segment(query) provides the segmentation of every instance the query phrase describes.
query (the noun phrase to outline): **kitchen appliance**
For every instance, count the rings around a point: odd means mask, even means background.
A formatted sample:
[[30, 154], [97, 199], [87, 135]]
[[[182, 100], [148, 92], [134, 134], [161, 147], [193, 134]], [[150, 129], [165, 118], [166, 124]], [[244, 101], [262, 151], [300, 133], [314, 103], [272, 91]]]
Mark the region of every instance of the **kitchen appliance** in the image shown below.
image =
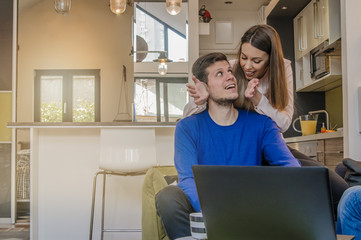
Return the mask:
[[330, 69], [329, 56], [327, 56], [323, 54], [321, 54], [321, 50], [325, 48], [328, 45], [328, 41], [325, 41], [310, 52], [310, 68], [311, 78], [315, 80], [321, 78], [326, 75], [330, 73]]
[[331, 44], [327, 40], [323, 42], [314, 49], [310, 51], [310, 69], [311, 79], [315, 80], [319, 79], [329, 74], [334, 74], [333, 72], [331, 68], [335, 68], [334, 70], [340, 68], [341, 70], [341, 63], [340, 59], [341, 55], [341, 39], [339, 39]]

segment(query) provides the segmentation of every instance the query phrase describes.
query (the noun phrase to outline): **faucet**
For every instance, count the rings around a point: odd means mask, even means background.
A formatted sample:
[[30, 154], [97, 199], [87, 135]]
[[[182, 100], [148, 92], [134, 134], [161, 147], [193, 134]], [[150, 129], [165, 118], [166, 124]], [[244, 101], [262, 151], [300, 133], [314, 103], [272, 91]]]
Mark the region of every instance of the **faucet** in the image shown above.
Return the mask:
[[317, 110], [315, 111], [310, 111], [309, 113], [310, 115], [318, 113], [325, 113], [326, 117], [326, 129], [329, 130], [330, 128], [329, 114], [328, 113], [326, 110]]

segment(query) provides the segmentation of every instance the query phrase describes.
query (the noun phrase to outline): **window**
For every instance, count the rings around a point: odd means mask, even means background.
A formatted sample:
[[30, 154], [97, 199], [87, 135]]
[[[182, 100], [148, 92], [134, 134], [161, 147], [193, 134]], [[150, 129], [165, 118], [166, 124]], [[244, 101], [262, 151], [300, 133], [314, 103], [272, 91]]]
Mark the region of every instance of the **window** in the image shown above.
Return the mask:
[[186, 86], [187, 78], [173, 78], [153, 77], [141, 78], [135, 78], [134, 88], [135, 90], [134, 96], [135, 110], [136, 121], [151, 122], [155, 121], [170, 122], [174, 122], [181, 118], [183, 114], [183, 109], [188, 101], [188, 96]]
[[100, 70], [35, 70], [35, 112], [34, 120], [37, 122], [89, 122], [100, 121], [100, 102], [99, 98], [100, 84]]
[[[179, 19], [167, 13], [164, 6], [164, 3], [148, 3], [144, 4], [138, 3], [136, 5], [134, 26], [134, 40], [139, 36], [144, 39], [147, 44], [147, 49], [138, 49], [140, 46], [136, 46], [136, 42], [133, 43], [137, 50], [158, 51], [166, 51], [168, 59], [176, 62], [181, 61], [188, 61], [186, 31], [187, 33], [187, 23], [185, 17], [179, 23]], [[159, 53], [149, 52], [143, 62], [151, 62], [159, 57]], [[160, 11], [165, 11], [161, 15]], [[183, 9], [187, 9], [184, 5]], [[156, 14], [159, 18], [155, 16]]]

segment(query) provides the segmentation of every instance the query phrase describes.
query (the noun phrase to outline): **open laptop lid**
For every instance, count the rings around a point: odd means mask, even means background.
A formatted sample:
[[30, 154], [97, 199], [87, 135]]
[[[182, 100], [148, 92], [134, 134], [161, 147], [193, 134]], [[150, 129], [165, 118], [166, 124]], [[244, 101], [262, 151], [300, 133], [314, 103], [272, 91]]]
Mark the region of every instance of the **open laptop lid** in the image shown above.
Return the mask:
[[228, 239], [263, 240], [336, 240], [332, 211], [328, 174], [327, 168], [321, 167], [275, 167], [216, 166], [194, 165], [193, 171], [206, 228], [208, 240]]

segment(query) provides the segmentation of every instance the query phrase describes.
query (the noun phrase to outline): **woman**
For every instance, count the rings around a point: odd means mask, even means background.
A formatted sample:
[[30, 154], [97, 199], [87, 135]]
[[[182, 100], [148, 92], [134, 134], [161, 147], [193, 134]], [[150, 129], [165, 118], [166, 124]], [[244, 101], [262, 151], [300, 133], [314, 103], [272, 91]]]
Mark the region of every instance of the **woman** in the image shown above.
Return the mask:
[[[231, 62], [233, 66], [233, 72], [239, 83], [239, 97], [235, 105], [236, 107], [249, 109], [268, 116], [275, 121], [282, 132], [285, 132], [291, 124], [293, 113], [293, 75], [290, 61], [283, 58], [283, 54], [280, 40], [277, 32], [271, 26], [265, 25], [255, 25], [248, 30], [242, 37], [240, 47], [238, 54], [238, 60]], [[187, 104], [184, 110], [184, 116], [188, 116], [203, 111], [206, 107], [205, 103], [208, 97], [207, 86], [194, 78], [195, 86], [187, 85], [190, 96], [194, 98], [194, 101]]]

